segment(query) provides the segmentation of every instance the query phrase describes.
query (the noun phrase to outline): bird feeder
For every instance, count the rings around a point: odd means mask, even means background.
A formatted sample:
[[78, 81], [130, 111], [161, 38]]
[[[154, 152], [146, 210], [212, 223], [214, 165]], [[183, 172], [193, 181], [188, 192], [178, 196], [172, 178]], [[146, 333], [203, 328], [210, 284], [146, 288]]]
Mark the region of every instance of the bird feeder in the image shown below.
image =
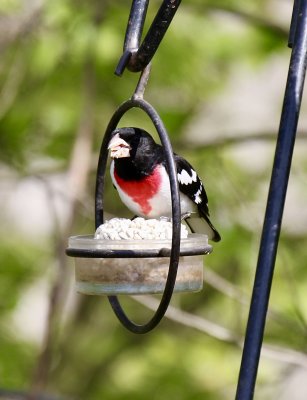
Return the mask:
[[[164, 151], [169, 175], [172, 204], [172, 240], [108, 240], [96, 239], [92, 236], [74, 236], [70, 238], [66, 254], [75, 258], [76, 276], [76, 287], [79, 292], [86, 294], [107, 295], [115, 313], [124, 326], [135, 333], [144, 333], [154, 328], [162, 318], [166, 311], [172, 296], [173, 292], [200, 291], [203, 284], [203, 255], [208, 254], [212, 251], [212, 247], [208, 244], [208, 236], [199, 234], [191, 234], [185, 239], [180, 238], [181, 222], [180, 201], [176, 168], [172, 148], [164, 124], [156, 111], [148, 102], [143, 99], [143, 95], [150, 71], [149, 64], [142, 73], [134, 94], [131, 99], [124, 102], [114, 113], [107, 127], [101, 146], [97, 170], [95, 200], [95, 221], [96, 229], [104, 223], [103, 211], [104, 207], [104, 191], [105, 177], [108, 155], [108, 146], [111, 136], [124, 114], [133, 108], [138, 108], [144, 111], [152, 122], [159, 136]], [[146, 293], [162, 293], [161, 303], [152, 319], [146, 325], [137, 325], [126, 316], [116, 296], [120, 294], [144, 294]]]
[[[70, 255], [78, 253], [78, 257], [83, 253], [84, 256], [75, 258], [75, 265], [76, 287], [77, 291], [84, 294], [101, 295], [134, 294], [150, 294], [163, 293], [169, 269], [171, 240], [108, 240], [96, 239], [91, 236], [76, 236], [70, 238], [68, 250]], [[181, 239], [180, 248], [180, 255], [174, 292], [200, 291], [203, 286], [203, 251], [210, 251], [204, 235], [192, 234], [187, 238]]]

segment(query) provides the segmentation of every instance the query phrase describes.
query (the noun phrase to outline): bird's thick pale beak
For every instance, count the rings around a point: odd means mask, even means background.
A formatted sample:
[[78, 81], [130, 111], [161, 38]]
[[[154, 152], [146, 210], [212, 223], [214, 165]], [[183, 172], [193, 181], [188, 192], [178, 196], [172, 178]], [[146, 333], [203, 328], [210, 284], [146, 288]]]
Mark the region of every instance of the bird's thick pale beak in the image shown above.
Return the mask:
[[130, 152], [131, 148], [128, 143], [119, 137], [119, 134], [116, 134], [110, 141], [108, 146], [108, 150], [110, 150], [110, 154], [111, 158], [121, 158], [130, 157]]

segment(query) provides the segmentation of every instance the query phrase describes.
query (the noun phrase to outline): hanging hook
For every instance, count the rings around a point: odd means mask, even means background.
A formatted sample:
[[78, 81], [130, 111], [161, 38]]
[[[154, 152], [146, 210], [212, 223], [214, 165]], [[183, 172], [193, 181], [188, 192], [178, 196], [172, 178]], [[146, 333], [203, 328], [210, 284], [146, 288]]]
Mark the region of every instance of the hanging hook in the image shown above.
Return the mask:
[[132, 97], [133, 101], [135, 99], [143, 99], [144, 94], [147, 83], [148, 83], [149, 77], [151, 70], [151, 63], [149, 63], [142, 72], [140, 76], [139, 80], [134, 93]]
[[141, 45], [140, 43], [149, 0], [133, 0], [130, 12], [124, 43], [124, 51], [119, 61], [115, 71], [116, 75], [121, 76], [126, 67], [133, 72], [140, 72], [148, 65], [155, 53], [168, 28], [182, 0], [164, 0], [153, 21]]

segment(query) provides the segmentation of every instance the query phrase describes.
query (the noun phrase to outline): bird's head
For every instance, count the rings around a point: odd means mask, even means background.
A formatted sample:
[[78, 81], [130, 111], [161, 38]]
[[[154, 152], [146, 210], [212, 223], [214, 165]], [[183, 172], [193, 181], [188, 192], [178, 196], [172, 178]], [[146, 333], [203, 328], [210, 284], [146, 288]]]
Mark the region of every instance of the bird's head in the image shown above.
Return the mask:
[[134, 128], [120, 128], [113, 131], [111, 140], [110, 141], [108, 146], [108, 150], [110, 150], [110, 154], [111, 158], [125, 158], [130, 157], [130, 154], [131, 146], [129, 143], [129, 137], [130, 137], [134, 136], [134, 132], [135, 132]]
[[143, 130], [139, 128], [129, 127], [119, 128], [113, 131], [111, 139], [108, 146], [110, 153], [111, 158], [115, 159], [132, 157], [133, 158], [137, 157], [140, 155], [145, 156], [147, 152], [150, 154], [151, 150], [156, 144], [150, 134]]

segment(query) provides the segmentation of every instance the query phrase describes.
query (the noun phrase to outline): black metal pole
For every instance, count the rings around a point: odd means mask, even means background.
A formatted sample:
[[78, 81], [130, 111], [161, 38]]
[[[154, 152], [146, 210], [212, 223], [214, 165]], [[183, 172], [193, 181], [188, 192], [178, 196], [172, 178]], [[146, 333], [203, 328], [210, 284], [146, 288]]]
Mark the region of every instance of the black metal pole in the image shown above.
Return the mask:
[[291, 49], [292, 47], [295, 39], [297, 24], [298, 17], [300, 10], [300, 2], [305, 0], [294, 0], [292, 16], [290, 26], [288, 42], [288, 45]]
[[237, 389], [236, 400], [249, 400], [253, 399], [266, 317], [277, 250], [285, 200], [297, 127], [306, 70], [307, 48], [307, 0], [300, 0], [299, 5], [299, 11], [296, 18], [296, 26], [286, 88], [278, 136], [269, 192], [260, 246], [257, 266], [251, 303], [248, 320]]

